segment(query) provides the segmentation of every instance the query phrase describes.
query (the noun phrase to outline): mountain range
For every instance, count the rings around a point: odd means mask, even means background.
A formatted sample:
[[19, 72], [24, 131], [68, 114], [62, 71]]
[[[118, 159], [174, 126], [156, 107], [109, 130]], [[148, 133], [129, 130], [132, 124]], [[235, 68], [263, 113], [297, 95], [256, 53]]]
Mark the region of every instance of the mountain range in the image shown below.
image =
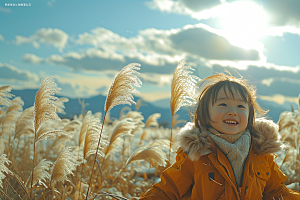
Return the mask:
[[[170, 99], [164, 99], [152, 102], [148, 102], [142, 99], [142, 105], [138, 111], [141, 112], [144, 117], [145, 122], [149, 116], [155, 113], [161, 113], [161, 116], [158, 121], [162, 125], [170, 128], [171, 122]], [[290, 103], [279, 104], [270, 101], [266, 101], [258, 99], [258, 103], [265, 109], [269, 110], [266, 118], [274, 120], [274, 123], [278, 121], [280, 113], [284, 111], [291, 111], [291, 105], [294, 109], [298, 109], [296, 103], [288, 104]], [[97, 95], [89, 98], [85, 98], [79, 99], [87, 105], [84, 111], [90, 110], [94, 113], [99, 112], [104, 113], [104, 107], [106, 96], [101, 95]], [[69, 101], [65, 103], [65, 114], [58, 114], [62, 118], [68, 118], [73, 119], [74, 115], [78, 115], [82, 113], [82, 107], [78, 99], [74, 98], [69, 98]], [[13, 90], [10, 92], [16, 96], [20, 96], [24, 102], [24, 109], [34, 105], [34, 101], [37, 89], [27, 89], [23, 90]], [[119, 118], [120, 113], [121, 109], [125, 106], [129, 106], [131, 110], [135, 110], [135, 105], [118, 105], [110, 110], [110, 118]], [[179, 119], [182, 119], [188, 121], [190, 120], [189, 112], [185, 108], [181, 108], [176, 114], [179, 114]], [[135, 102], [140, 99], [139, 97], [134, 97]], [[59, 98], [63, 96], [55, 95]]]

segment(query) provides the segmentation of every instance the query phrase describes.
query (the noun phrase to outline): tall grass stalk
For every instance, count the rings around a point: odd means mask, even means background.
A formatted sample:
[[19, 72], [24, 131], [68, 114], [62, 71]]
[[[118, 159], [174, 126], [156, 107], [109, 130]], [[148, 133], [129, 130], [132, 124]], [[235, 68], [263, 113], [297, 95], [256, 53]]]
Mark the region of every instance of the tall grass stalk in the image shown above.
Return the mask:
[[194, 69], [189, 66], [186, 65], [186, 61], [184, 60], [180, 60], [182, 61], [179, 61], [177, 66], [175, 70], [174, 71], [173, 78], [171, 86], [171, 95], [170, 106], [172, 118], [171, 133], [170, 138], [169, 159], [169, 166], [170, 164], [170, 160], [172, 145], [173, 131], [174, 123], [174, 116], [179, 109], [183, 106], [189, 106], [194, 102], [193, 97], [194, 99], [194, 89], [196, 84], [199, 79], [196, 75], [192, 75]]
[[[36, 94], [34, 106], [34, 132], [33, 153], [32, 169], [31, 178], [31, 189], [33, 185], [34, 173], [36, 148], [37, 134], [37, 133], [39, 129], [43, 123], [49, 120], [60, 120], [56, 112], [58, 108], [58, 107], [55, 101], [59, 98], [52, 96], [60, 90], [54, 81], [53, 77], [49, 77], [51, 78], [45, 78], [42, 80], [40, 88]], [[31, 197], [31, 192], [30, 195]]]
[[160, 147], [159, 147], [155, 145], [148, 145], [150, 146], [141, 147], [136, 150], [130, 155], [125, 164], [115, 177], [110, 185], [114, 185], [113, 184], [117, 179], [121, 173], [125, 170], [128, 165], [133, 162], [142, 161], [144, 160], [150, 163], [150, 165], [151, 165], [157, 168], [160, 164], [160, 166], [165, 166], [166, 164], [166, 158], [165, 154]]
[[299, 173], [300, 175], [300, 141], [299, 137], [300, 131], [300, 115], [299, 111], [300, 107], [300, 94], [298, 100], [298, 110], [294, 110], [293, 107], [291, 112], [287, 111], [283, 112], [280, 114], [278, 123], [279, 127], [279, 131], [282, 137], [281, 140], [285, 143], [286, 147], [285, 155], [280, 166], [283, 171], [288, 174], [288, 178], [285, 184], [294, 184], [293, 189], [299, 191], [300, 181], [299, 183], [300, 178]]
[[105, 102], [104, 111], [105, 112], [103, 120], [99, 138], [96, 152], [94, 160], [92, 167], [92, 171], [90, 177], [90, 179], [86, 196], [86, 200], [88, 198], [89, 190], [91, 186], [93, 173], [94, 173], [94, 168], [96, 161], [98, 153], [98, 151], [101, 139], [106, 115], [108, 111], [112, 109], [114, 106], [122, 104], [135, 104], [132, 93], [136, 93], [138, 92], [132, 85], [132, 84], [137, 87], [140, 87], [142, 83], [139, 78], [132, 74], [135, 73], [139, 73], [135, 70], [139, 70], [140, 68], [139, 69], [140, 64], [135, 63], [131, 63], [123, 68], [119, 73], [117, 73], [109, 89], [107, 97]]

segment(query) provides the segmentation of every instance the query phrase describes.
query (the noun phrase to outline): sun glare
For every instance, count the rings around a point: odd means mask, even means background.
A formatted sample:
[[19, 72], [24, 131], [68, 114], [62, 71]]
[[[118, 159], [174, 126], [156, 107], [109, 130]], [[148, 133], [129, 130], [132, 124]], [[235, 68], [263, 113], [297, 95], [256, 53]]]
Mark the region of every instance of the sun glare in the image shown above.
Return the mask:
[[266, 14], [261, 6], [251, 1], [240, 1], [224, 5], [222, 12], [218, 14], [221, 18], [221, 25], [225, 33], [228, 40], [234, 45], [240, 46], [244, 48], [259, 48], [260, 43], [259, 40], [263, 35], [267, 27], [267, 18]]

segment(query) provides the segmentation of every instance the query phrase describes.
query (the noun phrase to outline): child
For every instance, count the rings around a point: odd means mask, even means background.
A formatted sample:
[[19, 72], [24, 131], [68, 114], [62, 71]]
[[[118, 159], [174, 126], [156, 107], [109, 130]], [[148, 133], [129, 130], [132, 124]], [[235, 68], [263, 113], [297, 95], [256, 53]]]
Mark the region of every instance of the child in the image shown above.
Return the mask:
[[228, 200], [237, 199], [257, 200], [262, 199], [267, 200], [282, 199], [286, 200], [295, 199], [300, 199], [300, 194], [287, 188], [284, 184], [286, 177], [281, 171], [274, 160], [274, 153], [280, 150], [282, 144], [278, 141], [279, 135], [277, 126], [273, 121], [262, 119], [255, 119], [255, 112], [262, 114], [265, 112], [259, 106], [256, 101], [256, 94], [254, 88], [249, 86], [246, 81], [224, 74], [213, 75], [202, 80], [202, 89], [194, 118], [194, 122], [187, 123], [182, 129], [177, 136], [179, 147], [176, 158], [176, 162], [162, 173], [160, 182], [156, 184], [147, 192], [139, 198], [143, 200], [158, 199], [200, 199], [207, 200], [224, 199]]

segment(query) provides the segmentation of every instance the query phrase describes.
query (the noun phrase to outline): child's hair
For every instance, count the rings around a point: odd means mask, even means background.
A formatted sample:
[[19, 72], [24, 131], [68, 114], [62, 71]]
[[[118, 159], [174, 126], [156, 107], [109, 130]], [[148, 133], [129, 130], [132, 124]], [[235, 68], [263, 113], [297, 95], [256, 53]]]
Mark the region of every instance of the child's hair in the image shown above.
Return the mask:
[[194, 120], [195, 125], [199, 128], [201, 125], [207, 128], [211, 127], [210, 123], [211, 121], [209, 114], [209, 103], [214, 104], [217, 100], [217, 95], [222, 88], [228, 98], [234, 98], [234, 92], [236, 91], [243, 101], [247, 103], [249, 107], [249, 112], [247, 129], [251, 132], [254, 130], [255, 112], [257, 112], [261, 115], [266, 114], [268, 111], [263, 110], [256, 101], [256, 91], [254, 86], [248, 84], [246, 80], [241, 79], [233, 77], [228, 71], [229, 75], [223, 74], [218, 74], [210, 76], [198, 82], [197, 85], [200, 84], [201, 89], [198, 100], [198, 104], [196, 110]]

